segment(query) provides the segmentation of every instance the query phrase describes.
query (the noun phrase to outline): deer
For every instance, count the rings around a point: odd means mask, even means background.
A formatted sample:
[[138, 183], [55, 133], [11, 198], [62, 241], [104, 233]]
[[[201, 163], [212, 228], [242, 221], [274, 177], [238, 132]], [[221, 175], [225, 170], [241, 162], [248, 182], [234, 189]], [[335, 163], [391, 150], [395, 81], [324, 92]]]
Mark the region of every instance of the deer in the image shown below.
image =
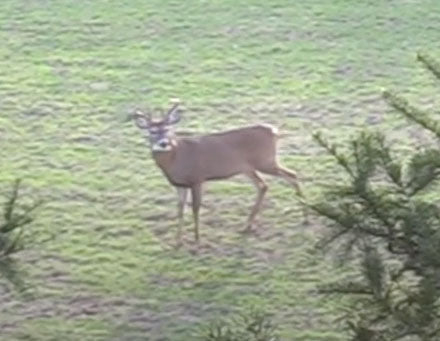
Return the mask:
[[[175, 102], [169, 110], [159, 119], [153, 119], [151, 114], [136, 109], [132, 116], [146, 138], [149, 142], [152, 157], [170, 184], [177, 189], [178, 201], [177, 209], [178, 213], [178, 227], [176, 237], [177, 246], [182, 244], [182, 230], [184, 223], [184, 210], [187, 202], [188, 192], [191, 192], [195, 242], [199, 244], [199, 212], [202, 201], [202, 186], [207, 181], [227, 179], [239, 174], [243, 175], [250, 179], [257, 191], [256, 199], [249, 214], [244, 232], [248, 232], [253, 228], [256, 217], [259, 212], [268, 187], [260, 174], [266, 174], [285, 179], [295, 190], [299, 198], [303, 197], [296, 172], [280, 165], [277, 159], [277, 141], [279, 137], [278, 128], [268, 124], [257, 124], [199, 136], [179, 136], [175, 133], [173, 127], [182, 119], [179, 110], [179, 102]], [[303, 210], [305, 222], [307, 222], [307, 213], [304, 206]]]

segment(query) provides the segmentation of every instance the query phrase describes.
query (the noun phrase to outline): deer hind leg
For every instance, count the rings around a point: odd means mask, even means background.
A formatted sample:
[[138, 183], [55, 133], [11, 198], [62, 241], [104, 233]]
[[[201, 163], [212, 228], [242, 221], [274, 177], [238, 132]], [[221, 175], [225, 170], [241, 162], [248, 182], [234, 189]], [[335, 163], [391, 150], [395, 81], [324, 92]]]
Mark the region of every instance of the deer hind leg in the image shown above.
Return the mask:
[[201, 198], [202, 194], [201, 190], [201, 186], [202, 185], [198, 184], [197, 185], [193, 185], [191, 188], [192, 202], [192, 206], [194, 222], [195, 234], [195, 240], [198, 244], [199, 240], [199, 213], [201, 202]]
[[308, 211], [306, 206], [303, 201], [304, 197], [303, 193], [299, 184], [298, 177], [294, 171], [281, 166], [276, 164], [272, 167], [260, 170], [261, 172], [283, 178], [293, 186], [297, 194], [300, 198], [302, 202], [304, 222], [308, 224]]
[[256, 171], [252, 171], [245, 174], [250, 178], [257, 189], [257, 197], [253, 207], [252, 208], [251, 212], [248, 218], [246, 230], [244, 231], [248, 231], [251, 230], [255, 220], [255, 218], [257, 214], [260, 210], [263, 199], [268, 187], [264, 181], [258, 174]]
[[294, 187], [296, 192], [299, 197], [304, 198], [304, 196], [300, 187], [299, 183], [298, 178], [295, 172], [284, 167], [280, 166], [278, 166], [278, 174], [288, 182]]
[[182, 231], [182, 230], [184, 222], [183, 216], [184, 218], [184, 211], [187, 199], [188, 189], [186, 188], [181, 187], [177, 187], [178, 199], [178, 229], [177, 233], [176, 238], [177, 245], [181, 245]]

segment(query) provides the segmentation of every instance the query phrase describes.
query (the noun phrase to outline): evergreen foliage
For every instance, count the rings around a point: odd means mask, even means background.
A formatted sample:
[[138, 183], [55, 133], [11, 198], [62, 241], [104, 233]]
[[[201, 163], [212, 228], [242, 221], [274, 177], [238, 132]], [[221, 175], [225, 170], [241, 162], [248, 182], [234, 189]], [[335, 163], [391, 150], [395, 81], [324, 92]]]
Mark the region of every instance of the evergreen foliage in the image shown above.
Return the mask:
[[[349, 147], [344, 149], [330, 143], [319, 133], [314, 135], [315, 140], [333, 157], [345, 176], [343, 180], [329, 186], [321, 198], [310, 206], [317, 214], [326, 218], [329, 233], [319, 244], [327, 248], [333, 247], [342, 253], [343, 259], [353, 262], [359, 270], [357, 274], [341, 282], [331, 283], [322, 287], [321, 291], [328, 294], [350, 296], [352, 303], [343, 317], [352, 340], [360, 341], [423, 340], [440, 340], [440, 208], [436, 200], [438, 189], [437, 183], [440, 176], [440, 150], [436, 147], [426, 146], [403, 158], [398, 156], [387, 143], [384, 134], [364, 131], [350, 141]], [[384, 99], [395, 109], [424, 130], [431, 132], [440, 140], [440, 121], [433, 119], [433, 115], [410, 104], [405, 98], [390, 91], [383, 91]], [[440, 80], [440, 64], [428, 55], [418, 54], [418, 60]]]
[[33, 222], [32, 212], [40, 206], [41, 202], [37, 201], [29, 205], [18, 204], [20, 183], [20, 180], [16, 180], [12, 188], [3, 205], [2, 221], [0, 221], [0, 278], [2, 277], [7, 279], [17, 286], [22, 287], [22, 282], [19, 275], [12, 256], [18, 252], [24, 249], [26, 236], [27, 226]]
[[245, 313], [239, 314], [232, 319], [218, 320], [204, 327], [200, 331], [200, 340], [205, 341], [279, 341], [278, 328], [272, 321], [269, 315], [253, 309], [250, 311]]

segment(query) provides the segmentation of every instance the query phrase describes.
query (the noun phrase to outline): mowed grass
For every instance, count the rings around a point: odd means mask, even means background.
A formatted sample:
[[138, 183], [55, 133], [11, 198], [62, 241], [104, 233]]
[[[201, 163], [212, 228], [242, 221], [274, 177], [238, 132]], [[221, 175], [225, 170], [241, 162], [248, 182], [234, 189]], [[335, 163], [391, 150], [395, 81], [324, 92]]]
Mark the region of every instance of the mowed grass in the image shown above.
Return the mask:
[[0, 185], [5, 191], [16, 176], [24, 179], [24, 191], [47, 201], [33, 227], [43, 236], [55, 233], [56, 239], [17, 257], [27, 272], [26, 280], [32, 284], [32, 297], [21, 297], [8, 287], [0, 286], [0, 340], [193, 340], [197, 325], [253, 306], [272, 313], [285, 340], [341, 340], [343, 335], [334, 321], [344, 302], [324, 298], [315, 293], [316, 285], [342, 276], [344, 269], [338, 269], [314, 247], [323, 230], [318, 221], [304, 227], [293, 190], [281, 181], [269, 179], [270, 188], [254, 235], [239, 234], [255, 197], [254, 188], [243, 179], [206, 184], [201, 220], [201, 246], [194, 248], [190, 209], [187, 214], [186, 245], [177, 251], [173, 247], [176, 224], [176, 194], [153, 164], [143, 137], [126, 117], [135, 107], [167, 109], [170, 98], [180, 98], [185, 107], [181, 129], [201, 133], [262, 121], [280, 125], [290, 134], [281, 141], [280, 157], [285, 165], [299, 172], [307, 196], [317, 196], [320, 186], [336, 174], [326, 155], [312, 142], [311, 131], [324, 128], [334, 140], [342, 142], [357, 129], [370, 125], [385, 130], [402, 145], [412, 131], [403, 119], [391, 114], [380, 98], [380, 87], [396, 88], [425, 107], [439, 107], [432, 95], [439, 91], [433, 79], [414, 61], [417, 49], [440, 52], [440, 4], [438, 0], [394, 1], [317, 0], [300, 2], [284, 0], [146, 1], [1, 0], [0, 4]]

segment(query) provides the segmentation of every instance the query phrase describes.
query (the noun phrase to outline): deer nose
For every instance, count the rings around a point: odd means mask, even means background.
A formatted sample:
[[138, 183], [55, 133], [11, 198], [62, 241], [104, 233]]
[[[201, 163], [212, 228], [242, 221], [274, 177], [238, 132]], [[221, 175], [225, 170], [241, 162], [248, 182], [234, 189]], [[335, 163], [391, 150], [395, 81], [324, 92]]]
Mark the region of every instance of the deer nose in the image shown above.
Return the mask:
[[167, 147], [167, 145], [168, 145], [166, 141], [161, 141], [159, 144], [159, 146], [163, 148]]

